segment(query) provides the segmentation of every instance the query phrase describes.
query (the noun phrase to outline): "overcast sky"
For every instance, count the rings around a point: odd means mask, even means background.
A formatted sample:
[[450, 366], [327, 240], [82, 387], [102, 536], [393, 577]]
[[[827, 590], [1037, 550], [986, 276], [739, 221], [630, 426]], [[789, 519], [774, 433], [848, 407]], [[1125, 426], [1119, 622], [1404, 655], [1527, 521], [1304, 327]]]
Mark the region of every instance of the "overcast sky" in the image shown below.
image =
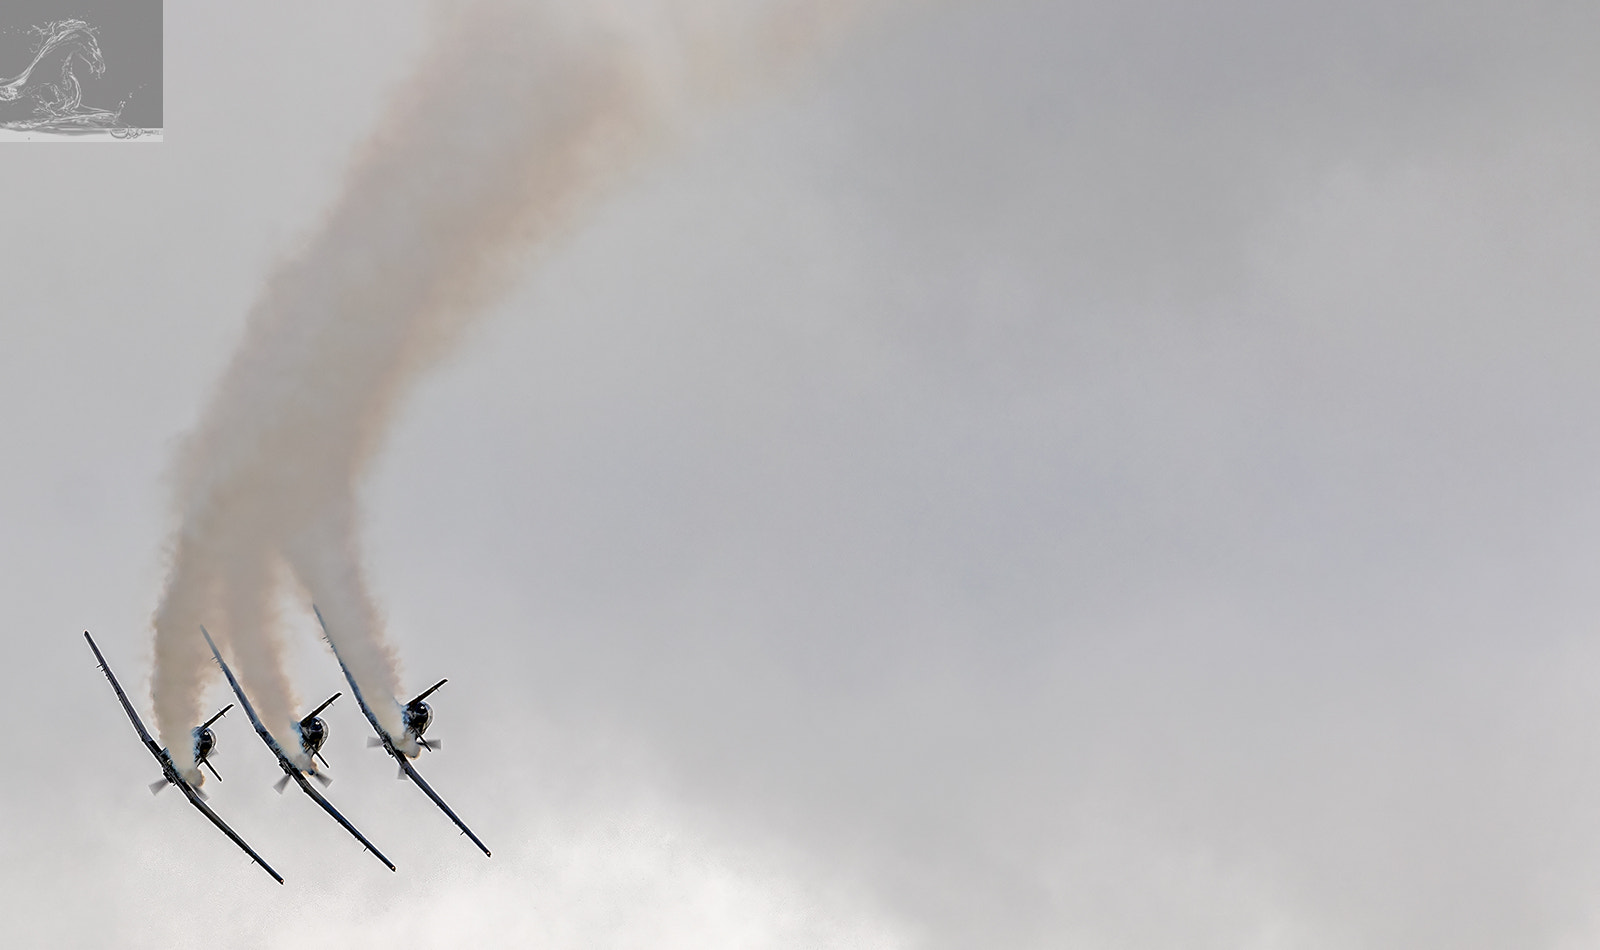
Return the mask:
[[[165, 143], [138, 149], [9, 144], [1, 150], [0, 601], [7, 686], [0, 891], [8, 943], [68, 947], [334, 947], [390, 939], [422, 946], [1020, 948], [1579, 948], [1600, 936], [1600, 591], [1600, 115], [1594, 3], [950, 1], [912, 5], [839, 43], [805, 69], [692, 123], [669, 149], [619, 184], [409, 397], [365, 493], [371, 575], [413, 688], [447, 677], [420, 769], [495, 852], [487, 861], [375, 749], [349, 696], [329, 709], [332, 799], [400, 868], [390, 875], [302, 796], [271, 793], [276, 766], [236, 713], [221, 721], [212, 805], [288, 879], [278, 888], [173, 792], [150, 797], [157, 776], [81, 640], [88, 628], [146, 716], [153, 612], [165, 573], [172, 457], [231, 355], [264, 275], [309, 231], [426, 38], [422, 3], [173, 3], [166, 5]], [[311, 703], [344, 686], [303, 605], [291, 605], [296, 688]]]

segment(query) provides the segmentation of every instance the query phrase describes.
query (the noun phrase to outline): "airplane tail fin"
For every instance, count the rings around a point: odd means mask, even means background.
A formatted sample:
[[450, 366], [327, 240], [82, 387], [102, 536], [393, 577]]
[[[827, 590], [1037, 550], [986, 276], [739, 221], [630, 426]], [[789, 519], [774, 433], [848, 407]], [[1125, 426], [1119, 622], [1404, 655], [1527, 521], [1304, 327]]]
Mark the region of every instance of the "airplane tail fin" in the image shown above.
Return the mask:
[[208, 728], [230, 710], [234, 704], [230, 702], [217, 713], [199, 727], [202, 730]]
[[412, 699], [405, 705], [409, 705], [421, 702], [447, 682], [447, 679], [442, 679], [434, 685]]
[[337, 692], [305, 716], [301, 721], [302, 725], [308, 724], [333, 702], [342, 695], [342, 692]]

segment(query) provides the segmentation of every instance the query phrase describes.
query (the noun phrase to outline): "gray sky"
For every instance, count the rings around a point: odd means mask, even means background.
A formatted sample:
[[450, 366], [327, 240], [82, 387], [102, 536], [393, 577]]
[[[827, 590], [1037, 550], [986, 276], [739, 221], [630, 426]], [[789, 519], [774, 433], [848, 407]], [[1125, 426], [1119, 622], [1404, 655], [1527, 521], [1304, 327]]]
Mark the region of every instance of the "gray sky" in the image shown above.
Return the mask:
[[[433, 704], [445, 749], [419, 766], [496, 853], [487, 862], [374, 750], [348, 697], [330, 710], [331, 799], [400, 866], [391, 876], [302, 797], [273, 795], [274, 763], [237, 715], [223, 720], [213, 805], [289, 879], [276, 887], [173, 793], [149, 797], [155, 774], [80, 640], [87, 627], [146, 712], [151, 618], [164, 573], [169, 461], [226, 363], [263, 276], [308, 230], [425, 38], [420, 3], [370, 6], [191, 4], [166, 11], [166, 142], [148, 150], [7, 148], [0, 354], [0, 603], [7, 633], [11, 756], [0, 837], [8, 934], [21, 945], [343, 947], [353, 935], [444, 945], [595, 947], [1569, 948], [1594, 942], [1600, 866], [1599, 544], [1600, 192], [1593, 4], [924, 3], [853, 37], [799, 75], [705, 118], [598, 207], [410, 398], [366, 492], [370, 569], [411, 686], [451, 677]], [[292, 656], [302, 697], [342, 688], [308, 617], [298, 617]]]

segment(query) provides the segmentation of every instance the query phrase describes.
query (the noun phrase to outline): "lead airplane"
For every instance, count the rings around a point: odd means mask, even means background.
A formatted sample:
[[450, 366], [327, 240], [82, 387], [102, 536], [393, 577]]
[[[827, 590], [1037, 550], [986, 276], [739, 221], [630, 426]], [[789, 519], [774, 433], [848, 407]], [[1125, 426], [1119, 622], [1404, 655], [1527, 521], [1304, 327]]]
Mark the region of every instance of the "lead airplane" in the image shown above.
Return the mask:
[[[104, 673], [144, 744], [162, 767], [164, 778], [151, 786], [152, 793], [158, 792], [169, 784], [178, 787], [193, 805], [281, 885], [285, 880], [269, 865], [205, 803], [205, 795], [184, 778], [177, 768], [168, 750], [157, 745], [138, 716], [89, 633], [85, 630], [85, 636], [95, 656], [100, 669]], [[215, 738], [208, 727], [230, 708], [231, 703], [203, 726], [194, 730], [196, 760], [202, 762], [215, 749]]]
[[377, 741], [369, 740], [372, 745], [379, 745], [398, 762], [402, 778], [409, 777], [487, 857], [491, 855], [490, 850], [449, 807], [416, 771], [402, 747], [414, 744], [419, 748], [438, 749], [441, 743], [424, 739], [422, 733], [432, 721], [431, 708], [423, 700], [447, 681], [441, 680], [406, 704], [402, 710], [405, 733], [398, 739], [385, 730], [366, 701], [360, 689], [328, 631], [327, 625], [318, 608], [312, 605], [324, 633], [324, 638], [330, 645], [363, 712], [377, 734]]
[[[313, 769], [303, 769], [286, 754], [281, 746], [263, 724], [207, 631], [202, 625], [201, 631], [235, 694], [250, 720], [255, 730], [275, 755], [285, 775], [274, 787], [281, 794], [291, 779], [392, 872], [396, 867], [380, 851], [315, 789], [307, 782], [306, 775], [311, 775], [325, 784], [332, 783], [328, 777]], [[309, 760], [313, 757], [320, 757], [320, 748], [327, 736], [326, 724], [317, 715], [338, 697], [337, 693], [298, 722], [302, 748]]]

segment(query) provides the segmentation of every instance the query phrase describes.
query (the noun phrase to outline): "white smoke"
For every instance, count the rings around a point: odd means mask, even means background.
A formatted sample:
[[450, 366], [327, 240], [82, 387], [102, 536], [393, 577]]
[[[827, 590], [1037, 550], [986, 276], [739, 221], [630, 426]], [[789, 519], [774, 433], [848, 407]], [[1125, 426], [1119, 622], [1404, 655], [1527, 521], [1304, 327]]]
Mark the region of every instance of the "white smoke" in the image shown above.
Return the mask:
[[844, 0], [623, 0], [576, 2], [477, 1], [439, 5], [433, 14], [436, 41], [354, 162], [342, 191], [314, 234], [270, 276], [249, 316], [244, 339], [181, 455], [177, 473], [178, 516], [167, 588], [156, 612], [155, 718], [163, 741], [190, 774], [188, 731], [200, 717], [199, 700], [212, 659], [198, 632], [202, 622], [236, 655], [239, 676], [270, 731], [287, 737], [298, 705], [281, 663], [278, 595], [292, 583], [319, 605], [342, 654], [385, 727], [399, 734], [400, 669], [362, 570], [358, 488], [405, 391], [513, 279], [530, 252], [560, 236], [597, 192], [661, 142], [693, 106], [734, 94], [804, 52], [868, 5]]

